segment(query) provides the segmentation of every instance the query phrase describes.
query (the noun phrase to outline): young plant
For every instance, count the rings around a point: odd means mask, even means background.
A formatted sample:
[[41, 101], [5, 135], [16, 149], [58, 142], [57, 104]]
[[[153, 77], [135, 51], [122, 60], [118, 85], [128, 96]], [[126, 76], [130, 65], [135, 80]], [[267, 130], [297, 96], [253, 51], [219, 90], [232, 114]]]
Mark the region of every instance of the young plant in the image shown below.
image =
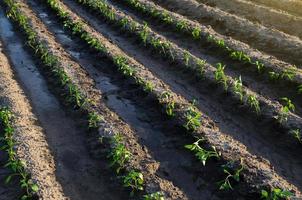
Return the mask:
[[276, 81], [281, 78], [280, 77], [281, 75], [279, 73], [271, 71], [270, 73], [269, 71], [269, 76], [271, 81]]
[[92, 112], [88, 114], [88, 127], [92, 129], [94, 128], [98, 128], [99, 124], [99, 122], [103, 121], [103, 117], [96, 113], [96, 112]]
[[134, 170], [131, 170], [127, 175], [123, 176], [123, 183], [124, 187], [130, 187], [132, 191], [131, 192], [131, 196], [133, 196], [136, 190], [137, 191], [142, 191], [143, 189], [143, 185], [144, 181], [143, 174]]
[[198, 76], [203, 77], [205, 72], [205, 67], [206, 61], [204, 60], [198, 59], [197, 62], [197, 66]]
[[227, 78], [224, 72], [225, 67], [226, 66], [220, 63], [218, 63], [217, 66], [217, 68], [215, 72], [214, 71], [215, 79], [218, 83], [222, 84], [225, 90], [226, 92], [228, 88], [227, 79]]
[[200, 39], [201, 35], [201, 29], [198, 27], [194, 27], [191, 33], [192, 33], [193, 38], [196, 40]]
[[302, 144], [301, 132], [300, 129], [293, 129], [295, 130], [291, 130], [290, 132], [294, 137], [295, 138], [299, 141], [298, 142]]
[[183, 31], [184, 32], [188, 30], [189, 29], [188, 26], [187, 22], [182, 20], [181, 20], [177, 22], [176, 25], [176, 29], [179, 31]]
[[200, 127], [201, 123], [201, 113], [195, 110], [194, 105], [190, 105], [192, 106], [189, 106], [185, 113], [185, 117], [184, 115], [186, 121], [184, 125], [184, 128], [189, 131], [194, 131], [198, 129]]
[[145, 46], [146, 46], [147, 42], [147, 39], [149, 35], [148, 26], [146, 22], [144, 22], [144, 25], [142, 29], [139, 33], [140, 38]]
[[291, 100], [286, 97], [282, 98], [281, 99], [283, 103], [283, 105], [277, 117], [279, 123], [281, 124], [286, 121], [287, 121], [289, 113], [290, 113], [290, 111], [294, 112], [295, 111], [295, 107]]
[[165, 105], [165, 110], [166, 114], [170, 117], [173, 117], [175, 115], [174, 111], [175, 107], [175, 103], [172, 99], [171, 101], [172, 94], [166, 91], [162, 93], [160, 99], [161, 103]]
[[244, 62], [245, 63], [251, 63], [251, 58], [247, 55], [241, 51], [233, 51], [230, 56], [232, 59]]
[[293, 65], [290, 69], [287, 69], [281, 73], [280, 78], [283, 79], [293, 80], [293, 79], [296, 74], [296, 69]]
[[206, 165], [206, 161], [210, 158], [217, 158], [217, 160], [220, 156], [220, 153], [218, 153], [215, 147], [212, 147], [212, 150], [207, 150], [203, 148], [198, 144], [203, 141], [205, 140], [203, 139], [198, 139], [197, 141], [192, 144], [188, 145], [185, 145], [185, 148], [188, 149], [194, 153], [195, 153], [195, 156], [201, 161], [204, 166]]
[[265, 67], [263, 63], [261, 63], [258, 61], [257, 61], [253, 64], [255, 64], [258, 72], [260, 74], [264, 71]]
[[261, 199], [268, 200], [278, 200], [285, 199], [289, 200], [293, 195], [294, 194], [286, 190], [282, 190], [278, 188], [274, 188], [274, 189], [270, 191], [262, 190], [261, 193]]
[[164, 194], [161, 192], [154, 192], [156, 193], [148, 194], [143, 196], [143, 200], [164, 200]]
[[233, 190], [233, 187], [231, 181], [239, 182], [240, 180], [240, 174], [243, 170], [242, 160], [241, 158], [240, 165], [237, 169], [234, 167], [234, 163], [232, 162], [227, 163], [227, 164], [222, 166], [223, 168], [223, 172], [227, 175], [224, 180], [223, 180], [217, 183], [220, 185], [219, 189], [222, 190]]
[[239, 96], [241, 103], [243, 102], [243, 94], [244, 96], [243, 91], [243, 86], [241, 76], [238, 77], [240, 78], [235, 78], [235, 80], [232, 88], [234, 92], [237, 96]]
[[112, 160], [110, 164], [111, 168], [112, 166], [116, 166], [116, 172], [119, 173], [121, 169], [122, 169], [125, 167], [125, 163], [130, 160], [131, 154], [131, 153], [127, 150], [125, 146], [122, 142], [122, 137], [119, 133], [112, 138], [111, 144], [113, 145], [113, 149], [112, 150], [109, 154], [108, 157]]
[[184, 51], [183, 55], [183, 59], [185, 63], [185, 66], [188, 67], [189, 65], [190, 57], [191, 57], [188, 51]]
[[257, 115], [259, 115], [261, 111], [260, 109], [260, 105], [258, 100], [256, 96], [254, 95], [249, 95], [247, 98], [247, 102], [250, 107], [255, 111]]

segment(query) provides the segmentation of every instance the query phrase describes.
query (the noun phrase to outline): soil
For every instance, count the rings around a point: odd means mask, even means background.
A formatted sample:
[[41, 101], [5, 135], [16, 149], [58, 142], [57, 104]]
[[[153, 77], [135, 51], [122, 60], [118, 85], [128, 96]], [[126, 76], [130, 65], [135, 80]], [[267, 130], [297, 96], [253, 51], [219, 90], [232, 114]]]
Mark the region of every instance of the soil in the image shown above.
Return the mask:
[[259, 50], [295, 65], [299, 67], [302, 65], [301, 54], [301, 46], [302, 42], [299, 38], [286, 34], [274, 29], [270, 29], [259, 24], [255, 24], [239, 16], [225, 12], [217, 8], [211, 7], [201, 3], [199, 3], [194, 0], [184, 0], [170, 1], [154, 0], [152, 1], [158, 3], [162, 6], [187, 17], [193, 20], [196, 20], [202, 24], [211, 26], [217, 32], [243, 42]]
[[[84, 113], [67, 104], [62, 93], [65, 89], [60, 88], [55, 79], [41, 64], [29, 47], [24, 46], [24, 38], [20, 32], [5, 16], [0, 6], [0, 14], [0, 46], [0, 105], [8, 105], [16, 115], [16, 147], [18, 158], [26, 162], [26, 168], [39, 188], [38, 199], [92, 199], [142, 199], [143, 192], [130, 197], [129, 190], [125, 189], [114, 169], [109, 167], [108, 150], [99, 141], [99, 137], [109, 132], [123, 135], [125, 146], [133, 154], [125, 169], [138, 169], [144, 174], [146, 192], [163, 191], [167, 199], [179, 200], [220, 199], [239, 200], [260, 198], [259, 191], [265, 187], [278, 187], [288, 189], [295, 193], [296, 197], [301, 197], [302, 183], [302, 161], [298, 159], [302, 152], [302, 145], [284, 135], [284, 130], [268, 119], [261, 120], [243, 107], [238, 107], [235, 102], [213, 84], [197, 80], [190, 72], [182, 70], [170, 62], [161, 58], [116, 27], [74, 1], [69, 0], [59, 1], [62, 6], [74, 19], [83, 21], [85, 30], [103, 42], [112, 53], [106, 56], [97, 53], [63, 27], [57, 16], [46, 5], [45, 0], [18, 0], [21, 12], [30, 19], [31, 25], [53, 54], [59, 58], [60, 66], [87, 97], [95, 103], [92, 109], [101, 114], [105, 119], [98, 131], [88, 131]], [[239, 40], [253, 47], [277, 57], [281, 62], [302, 63], [299, 56], [300, 44], [300, 33], [273, 22], [279, 17], [285, 20], [291, 19], [298, 23], [301, 18], [263, 5], [257, 5], [246, 0], [235, 0], [225, 4], [218, 0], [199, 0], [207, 4], [196, 7], [193, 0], [179, 0], [174, 2], [153, 0], [163, 6], [184, 15], [187, 9], [191, 9], [189, 18], [196, 19], [196, 12], [205, 9], [206, 13], [198, 19], [201, 24], [205, 22], [205, 15], [211, 16], [208, 22], [219, 33]], [[221, 55], [217, 55], [210, 47], [200, 47], [200, 44], [180, 34], [176, 34], [158, 21], [154, 21], [113, 0], [106, 2], [141, 23], [146, 20], [153, 31], [184, 49], [214, 65], [222, 60], [227, 66], [238, 65], [234, 68], [227, 68], [226, 74], [232, 77], [243, 76], [245, 86], [272, 102], [276, 101], [281, 96], [290, 96], [296, 105], [296, 118], [301, 119], [302, 105], [294, 91], [281, 84], [273, 86], [265, 79], [260, 78], [248, 70], [241, 69], [243, 66]], [[179, 105], [187, 106], [191, 100], [196, 100], [196, 106], [202, 114], [202, 127], [190, 135], [181, 127], [179, 118], [172, 120], [164, 115], [155, 97], [156, 92], [169, 90]], [[137, 70], [139, 75], [154, 84], [154, 92], [149, 95], [131, 79], [127, 79], [118, 72], [110, 57], [117, 54], [126, 56]], [[234, 182], [234, 191], [221, 191], [217, 185], [225, 176], [221, 166], [229, 161], [237, 161], [243, 158], [244, 169], [239, 185]], [[209, 140], [203, 147], [208, 148], [214, 147], [223, 154], [220, 160], [210, 159], [204, 167], [193, 154], [183, 147], [187, 144], [192, 144], [195, 140], [194, 135]], [[5, 186], [0, 183], [0, 199], [14, 199], [22, 193], [17, 184]], [[229, 9], [234, 1], [241, 1], [237, 6], [242, 9], [242, 13], [236, 13]], [[247, 14], [253, 9], [258, 11], [269, 10], [256, 18]], [[270, 50], [272, 41], [285, 42], [274, 50]], [[7, 169], [0, 167], [0, 179], [8, 174]], [[240, 27], [241, 33], [233, 33], [232, 30]], [[290, 31], [284, 33], [280, 32], [283, 28]], [[0, 165], [6, 158], [0, 157]], [[214, 23], [216, 18], [224, 19]]]

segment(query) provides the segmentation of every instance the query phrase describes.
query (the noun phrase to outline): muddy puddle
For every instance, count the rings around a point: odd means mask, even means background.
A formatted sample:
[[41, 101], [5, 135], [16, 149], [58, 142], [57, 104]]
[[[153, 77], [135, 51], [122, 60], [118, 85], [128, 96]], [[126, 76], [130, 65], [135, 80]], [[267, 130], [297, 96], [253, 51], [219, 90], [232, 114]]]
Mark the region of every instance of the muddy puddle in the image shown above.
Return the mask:
[[48, 88], [47, 83], [37, 69], [34, 61], [28, 52], [23, 46], [21, 37], [15, 33], [12, 25], [5, 16], [1, 9], [0, 11], [0, 37], [4, 44], [8, 56], [18, 79], [30, 100], [34, 111], [44, 129], [48, 143], [54, 155], [56, 166], [56, 176], [63, 188], [65, 195], [74, 200], [91, 199], [89, 200], [98, 199], [110, 199], [115, 200], [120, 199], [124, 199], [122, 191], [112, 193], [111, 182], [104, 165], [90, 156], [85, 142], [87, 136], [84, 129], [80, 127], [73, 118], [65, 112], [58, 101]]

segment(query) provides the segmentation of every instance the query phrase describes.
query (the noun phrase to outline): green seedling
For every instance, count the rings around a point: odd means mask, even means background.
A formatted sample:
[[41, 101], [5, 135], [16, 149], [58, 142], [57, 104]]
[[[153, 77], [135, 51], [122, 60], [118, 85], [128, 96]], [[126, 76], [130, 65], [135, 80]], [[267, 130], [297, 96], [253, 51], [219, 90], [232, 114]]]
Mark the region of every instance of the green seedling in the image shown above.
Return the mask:
[[190, 105], [187, 109], [184, 115], [185, 119], [186, 123], [185, 121], [184, 128], [188, 131], [194, 131], [198, 129], [200, 127], [201, 123], [201, 113], [195, 110], [194, 105]]
[[295, 107], [291, 100], [286, 97], [282, 98], [281, 99], [283, 103], [283, 105], [277, 117], [278, 122], [281, 124], [284, 122], [286, 122], [288, 120], [288, 116], [291, 111], [293, 112], [295, 111]]
[[148, 81], [147, 82], [143, 82], [143, 90], [146, 92], [152, 92], [154, 88], [154, 84], [152, 82]]
[[296, 68], [294, 67], [289, 68], [291, 69], [287, 69], [282, 72], [280, 76], [281, 80], [282, 79], [294, 80], [292, 79], [295, 77], [296, 73]]
[[256, 61], [254, 64], [256, 65], [257, 70], [259, 74], [263, 72], [265, 68], [264, 64], [259, 62], [260, 61]]
[[256, 96], [251, 94], [251, 96], [250, 94], [247, 98], [247, 102], [250, 107], [255, 111], [257, 115], [259, 115], [261, 111], [260, 108], [260, 104]]
[[149, 35], [148, 26], [146, 22], [144, 22], [144, 25], [142, 29], [139, 33], [140, 38], [145, 46], [146, 46], [147, 42], [147, 39]]
[[129, 20], [127, 18], [123, 18], [123, 19], [119, 21], [119, 25], [120, 25], [122, 29], [126, 29], [127, 25], [129, 24]]
[[293, 138], [298, 139], [296, 140], [302, 144], [301, 132], [300, 129], [293, 129], [295, 130], [291, 130], [290, 133], [295, 137]]
[[174, 100], [170, 99], [172, 98], [172, 94], [166, 91], [162, 93], [160, 98], [161, 102], [165, 104], [165, 110], [166, 114], [170, 117], [173, 117], [175, 115], [174, 111], [175, 107], [175, 103]]
[[214, 71], [215, 76], [215, 80], [219, 83], [223, 85], [225, 91], [227, 91], [228, 87], [227, 80], [227, 78], [224, 72], [225, 67], [226, 66], [220, 63], [218, 63], [217, 66], [217, 68], [215, 72]]
[[123, 183], [124, 187], [130, 187], [132, 191], [131, 192], [131, 196], [133, 196], [136, 191], [140, 191], [143, 190], [143, 185], [144, 181], [143, 174], [134, 170], [131, 170], [127, 175], [123, 176]]
[[113, 146], [113, 148], [111, 152], [109, 153], [108, 157], [112, 160], [110, 164], [111, 167], [115, 166], [116, 168], [116, 173], [119, 173], [121, 169], [123, 169], [125, 166], [126, 162], [128, 162], [131, 157], [131, 153], [130, 153], [122, 142], [122, 136], [119, 134], [118, 134], [113, 137], [111, 142]]
[[206, 61], [204, 60], [198, 59], [197, 62], [197, 71], [199, 76], [202, 77], [203, 77], [205, 73], [205, 69]]
[[198, 27], [194, 27], [191, 33], [194, 39], [196, 40], [200, 39], [201, 35], [201, 29]]
[[232, 180], [236, 182], [239, 182], [240, 180], [240, 174], [243, 170], [244, 169], [242, 164], [242, 160], [241, 158], [240, 165], [237, 169], [234, 169], [234, 163], [232, 162], [226, 163], [228, 164], [221, 166], [223, 167], [223, 171], [226, 175], [225, 179], [217, 183], [220, 185], [219, 189], [222, 190], [233, 190], [233, 187], [231, 183]]
[[293, 193], [286, 190], [282, 190], [278, 188], [274, 188], [274, 189], [270, 191], [264, 190], [261, 191], [261, 199], [270, 200], [278, 200], [285, 199], [289, 200], [292, 196], [293, 198]]
[[98, 128], [100, 122], [104, 120], [104, 118], [95, 112], [92, 112], [88, 114], [88, 127], [91, 128]]
[[173, 19], [171, 17], [167, 12], [168, 11], [163, 11], [161, 15], [161, 18], [164, 23], [168, 24], [172, 24], [173, 23]]
[[163, 192], [155, 192], [155, 193], [144, 195], [143, 198], [145, 200], [164, 200], [164, 196]]
[[244, 95], [243, 90], [243, 86], [241, 76], [238, 77], [240, 78], [235, 78], [235, 80], [232, 88], [234, 93], [240, 98], [241, 104], [243, 101], [243, 97]]
[[186, 67], [190, 66], [189, 65], [189, 62], [191, 57], [190, 53], [188, 51], [184, 51], [183, 55], [183, 59]]
[[231, 58], [235, 60], [241, 61], [245, 63], [251, 63], [251, 58], [247, 55], [245, 54], [241, 51], [233, 51], [230, 55]]
[[115, 57], [114, 58], [114, 65], [115, 63], [118, 67], [118, 70], [122, 72], [125, 76], [132, 77], [134, 75], [135, 71], [133, 68], [128, 65], [128, 63], [127, 58], [126, 58], [122, 56], [117, 56]]
[[281, 78], [280, 77], [281, 75], [279, 73], [271, 71], [270, 73], [269, 71], [269, 76], [271, 81], [276, 81]]
[[195, 153], [195, 156], [202, 162], [203, 166], [205, 166], [208, 159], [213, 157], [218, 159], [220, 157], [220, 153], [218, 153], [215, 147], [212, 147], [212, 150], [207, 150], [203, 148], [198, 144], [203, 141], [205, 140], [203, 139], [198, 139], [197, 141], [192, 144], [188, 145], [185, 145], [185, 148], [188, 149], [194, 153]]
[[179, 31], [183, 31], [184, 32], [188, 31], [189, 28], [187, 22], [182, 20], [181, 20], [177, 22], [176, 25], [176, 29]]

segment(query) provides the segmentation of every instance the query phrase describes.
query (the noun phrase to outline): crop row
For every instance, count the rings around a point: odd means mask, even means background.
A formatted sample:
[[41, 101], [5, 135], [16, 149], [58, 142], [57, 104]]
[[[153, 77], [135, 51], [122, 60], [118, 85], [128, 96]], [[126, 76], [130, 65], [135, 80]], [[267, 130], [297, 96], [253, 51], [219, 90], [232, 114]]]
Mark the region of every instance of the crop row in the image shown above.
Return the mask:
[[301, 76], [297, 74], [301, 72], [295, 66], [281, 67], [272, 66], [268, 66], [264, 65], [261, 61], [256, 58], [253, 58], [243, 51], [234, 48], [227, 44], [224, 39], [208, 32], [206, 28], [187, 19], [184, 19], [176, 16], [172, 13], [164, 9], [160, 9], [152, 4], [148, 3], [138, 0], [127, 0], [122, 2], [128, 5], [132, 8], [141, 13], [147, 16], [160, 21], [164, 24], [171, 27], [177, 32], [185, 34], [196, 41], [201, 41], [216, 47], [219, 51], [215, 51], [223, 55], [227, 55], [230, 59], [240, 62], [246, 66], [250, 66], [255, 68], [257, 73], [268, 77], [274, 83], [281, 80], [291, 83], [297, 87], [297, 94], [302, 94], [302, 81]]
[[[131, 62], [128, 57], [116, 50], [111, 49], [108, 44], [95, 35], [94, 36], [88, 32], [90, 30], [88, 26], [83, 22], [71, 15], [70, 11], [66, 10], [61, 6], [59, 1], [55, 0], [47, 0], [47, 2], [50, 7], [57, 15], [61, 20], [66, 28], [71, 31], [72, 34], [77, 36], [95, 50], [103, 56], [104, 56], [113, 62], [117, 68], [122, 74], [131, 79], [136, 81], [137, 84], [141, 86], [147, 92], [156, 98], [159, 103], [162, 104], [163, 100], [168, 100], [164, 105], [166, 113], [169, 117], [170, 116], [180, 120], [177, 120], [181, 122], [186, 122], [181, 124], [188, 130], [193, 131], [194, 136], [194, 131], [198, 131], [201, 124], [201, 118], [203, 117], [193, 105], [191, 105], [187, 108], [183, 106], [174, 101], [170, 101], [175, 98], [169, 98], [175, 95], [171, 92], [163, 89], [160, 85], [156, 83], [155, 77], [149, 80], [145, 73], [144, 76], [140, 76], [142, 69], [138, 66], [134, 65], [130, 65]], [[234, 174], [228, 174], [225, 180], [221, 184], [223, 188], [230, 188], [228, 184], [229, 179], [233, 180], [237, 180], [236, 172], [242, 173], [243, 169], [240, 168], [242, 167], [236, 168], [241, 165], [238, 163], [233, 166], [233, 170]], [[210, 150], [204, 151], [202, 150], [195, 153], [199, 155], [203, 153], [209, 154]], [[187, 146], [190, 150], [194, 151], [200, 149]], [[213, 157], [211, 153], [207, 158]], [[207, 120], [206, 117], [202, 119]], [[201, 134], [196, 134], [199, 136]]]
[[[143, 43], [143, 45], [151, 48], [159, 55], [185, 69], [189, 69], [198, 74], [197, 77], [201, 80], [205, 80], [211, 83], [218, 83], [227, 92], [231, 93], [232, 98], [236, 98], [239, 106], [246, 105], [259, 115], [265, 115], [269, 113], [270, 117], [286, 129], [288, 133], [301, 143], [301, 125], [297, 116], [291, 113], [295, 111], [295, 107], [290, 99], [285, 97], [281, 99], [283, 105], [272, 106], [270, 101], [259, 95], [251, 91], [246, 87], [242, 83], [241, 77], [234, 79], [226, 75], [224, 71], [225, 67], [222, 63], [217, 63], [216, 68], [210, 65], [203, 60], [196, 57], [187, 51], [184, 50], [152, 31], [146, 24], [142, 25], [136, 21], [120, 12], [118, 12], [104, 1], [82, 0], [78, 0], [78, 2], [83, 4], [97, 12], [107, 20], [112, 23], [113, 23], [124, 31], [133, 35]], [[172, 116], [173, 110], [169, 111]]]
[[14, 139], [13, 135], [15, 131], [13, 127], [13, 113], [6, 107], [0, 107], [0, 117], [1, 131], [0, 140], [2, 144], [0, 145], [2, 145], [0, 149], [6, 152], [8, 156], [8, 160], [6, 164], [5, 163], [5, 167], [9, 168], [12, 172], [9, 176], [6, 177], [5, 182], [7, 184], [11, 182], [13, 178], [17, 177], [20, 181], [20, 185], [24, 193], [21, 198], [23, 200], [28, 200], [33, 198], [38, 191], [39, 190], [38, 186], [34, 183], [30, 177], [30, 174], [26, 171], [24, 167], [24, 163], [20, 160], [18, 158], [16, 154], [16, 149], [15, 147], [16, 143]]
[[[94, 109], [94, 103], [86, 97], [79, 87], [75, 84], [65, 71], [57, 57], [50, 51], [44, 41], [41, 40], [35, 31], [31, 26], [27, 17], [18, 9], [18, 5], [12, 0], [4, 0], [8, 8], [9, 8], [8, 15], [12, 20], [16, 22], [21, 29], [25, 34], [28, 46], [32, 49], [43, 64], [43, 70], [46, 70], [51, 73], [60, 86], [66, 101], [68, 103], [83, 112], [87, 118], [89, 130], [90, 129], [96, 130], [100, 128], [104, 131], [104, 136], [108, 133], [103, 142], [109, 144], [110, 151], [108, 156], [111, 160], [111, 166], [115, 168], [118, 175], [122, 174], [122, 182], [124, 187], [131, 189], [131, 195], [138, 191], [143, 191], [145, 184], [143, 174], [138, 170], [126, 164], [133, 158], [130, 152], [123, 143], [123, 138], [115, 131], [113, 127], [109, 126], [107, 122], [102, 115], [98, 114]], [[162, 199], [164, 195], [160, 192], [153, 193], [144, 195], [144, 199]], [[27, 178], [29, 176], [26, 174], [24, 182], [30, 185], [25, 185], [26, 186], [36, 190], [36, 185], [31, 185]], [[19, 171], [19, 163], [13, 160], [12, 165], [17, 167]], [[10, 151], [14, 148], [10, 147]], [[11, 141], [9, 144], [13, 144]], [[31, 193], [27, 194], [31, 196]], [[152, 198], [157, 197], [159, 198]]]

